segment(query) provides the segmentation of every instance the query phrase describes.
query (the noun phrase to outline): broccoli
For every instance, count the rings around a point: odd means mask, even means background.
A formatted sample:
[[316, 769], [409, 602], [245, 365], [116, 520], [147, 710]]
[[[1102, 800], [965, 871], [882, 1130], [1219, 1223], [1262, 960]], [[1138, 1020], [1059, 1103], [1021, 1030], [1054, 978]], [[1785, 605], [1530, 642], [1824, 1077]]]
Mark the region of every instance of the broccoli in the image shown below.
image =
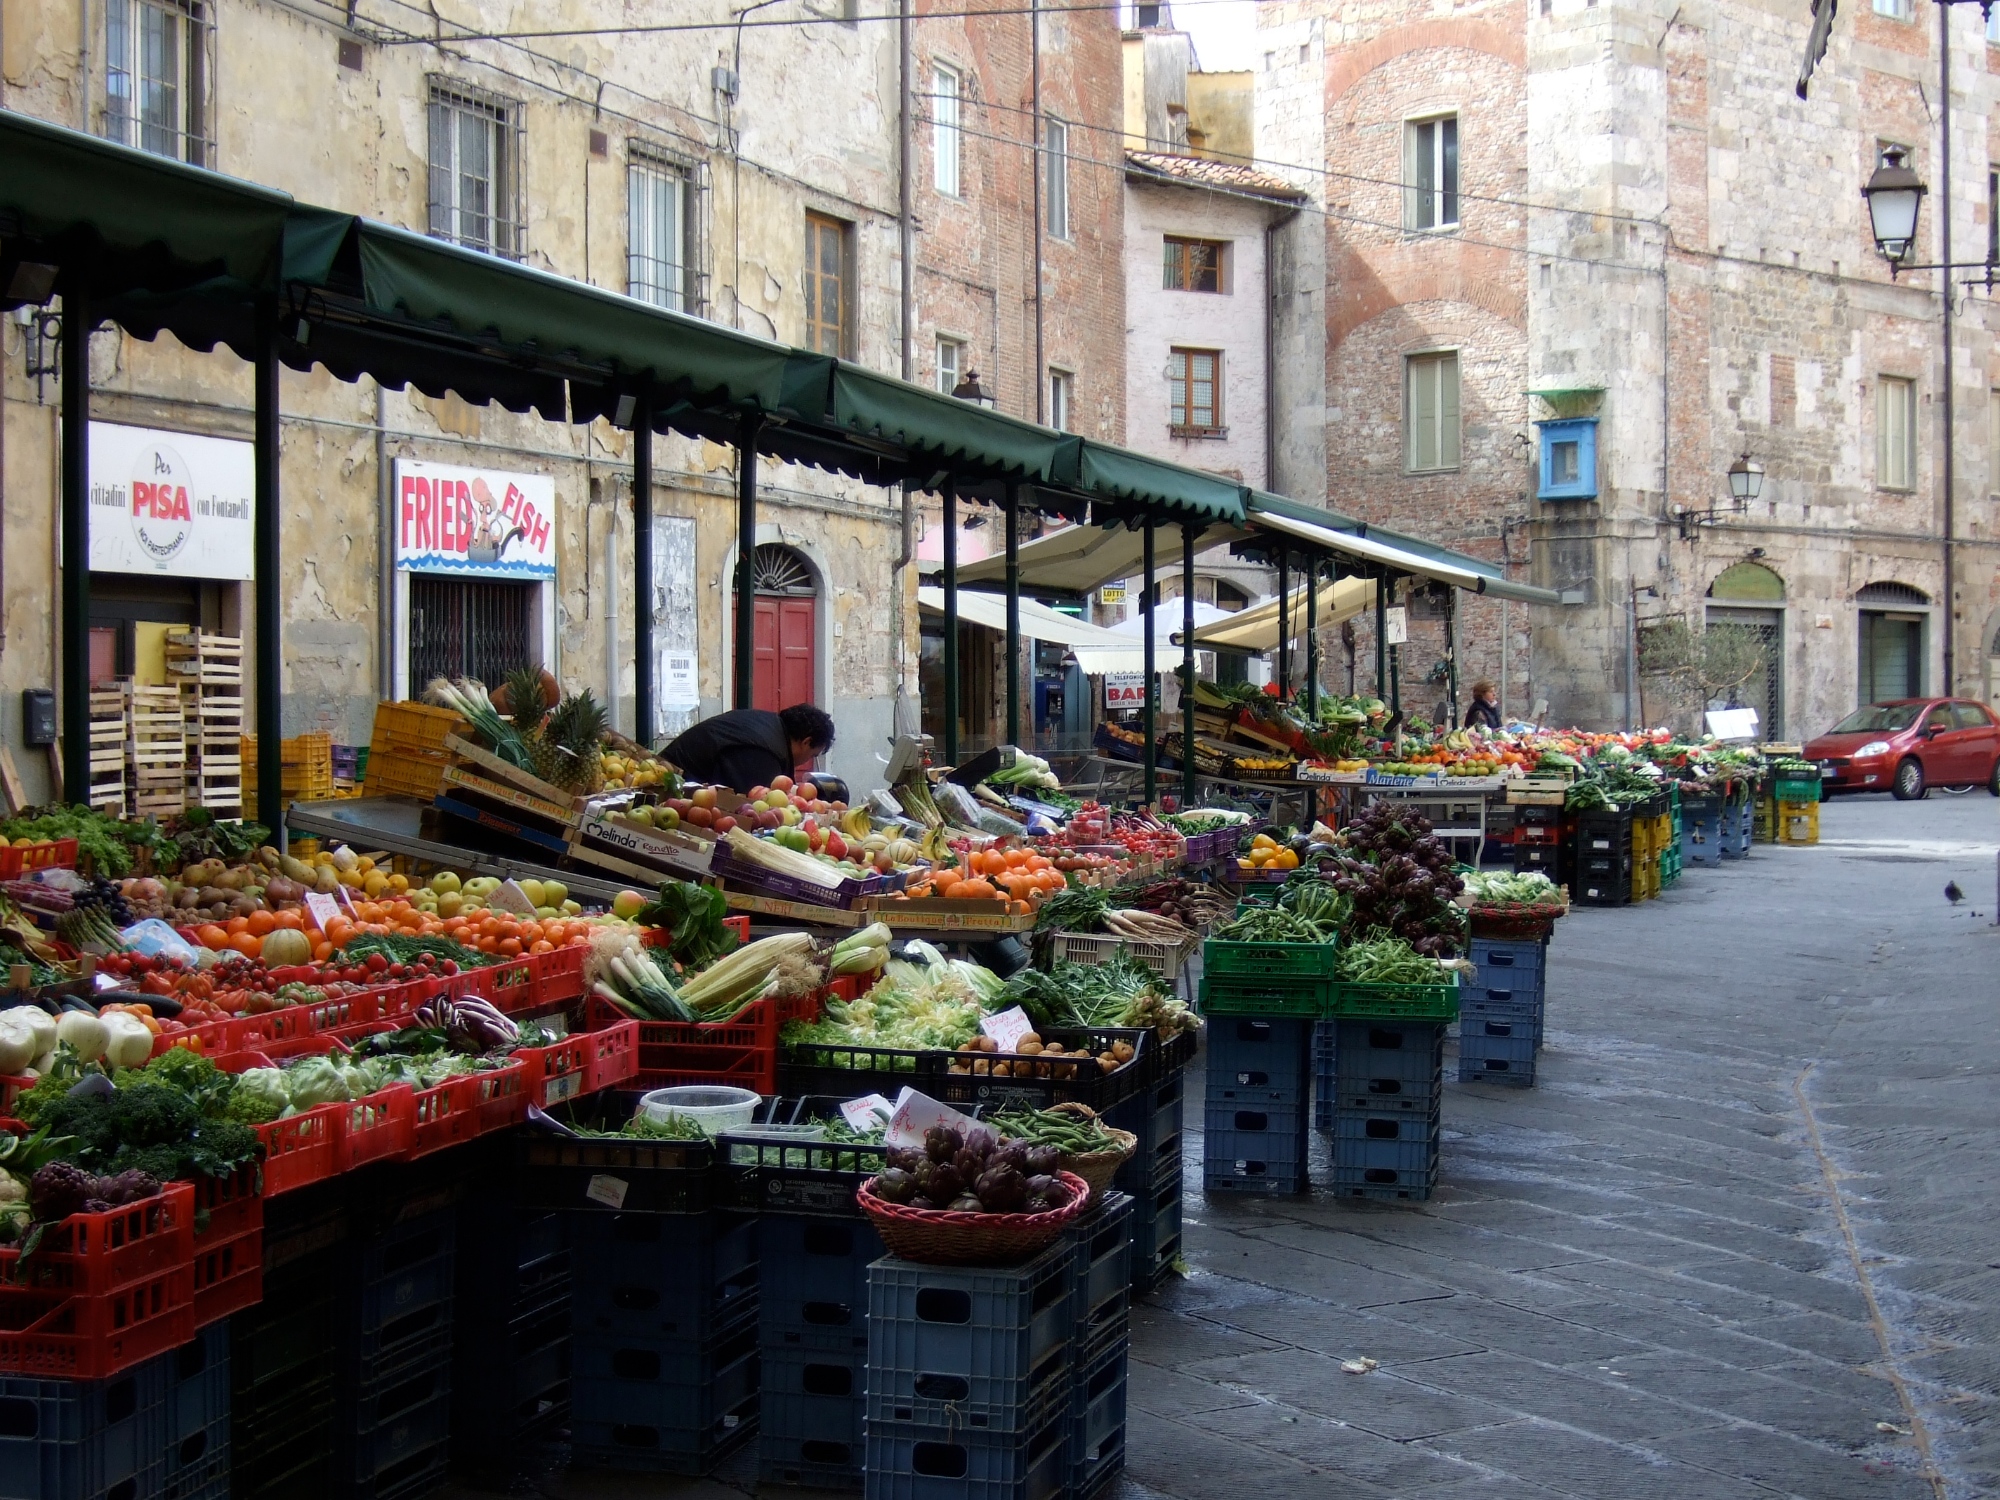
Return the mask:
[[97, 1174], [110, 1175], [135, 1167], [162, 1181], [204, 1175], [224, 1177], [258, 1158], [262, 1146], [254, 1130], [240, 1123], [204, 1118], [194, 1098], [175, 1087], [127, 1087], [112, 1094], [62, 1098], [49, 1102], [40, 1113], [45, 1122], [60, 1124], [51, 1134], [70, 1138], [61, 1156]]

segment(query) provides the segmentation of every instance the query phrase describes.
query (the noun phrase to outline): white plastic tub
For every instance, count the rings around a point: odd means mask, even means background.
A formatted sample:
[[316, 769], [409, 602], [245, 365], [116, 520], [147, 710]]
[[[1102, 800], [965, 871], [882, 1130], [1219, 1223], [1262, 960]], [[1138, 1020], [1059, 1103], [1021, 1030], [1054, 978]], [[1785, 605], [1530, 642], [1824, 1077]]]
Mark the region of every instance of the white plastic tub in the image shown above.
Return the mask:
[[670, 1087], [647, 1092], [640, 1101], [638, 1113], [658, 1123], [665, 1123], [669, 1117], [676, 1116], [695, 1125], [711, 1138], [751, 1124], [761, 1096], [752, 1091], [727, 1086], [699, 1085]]

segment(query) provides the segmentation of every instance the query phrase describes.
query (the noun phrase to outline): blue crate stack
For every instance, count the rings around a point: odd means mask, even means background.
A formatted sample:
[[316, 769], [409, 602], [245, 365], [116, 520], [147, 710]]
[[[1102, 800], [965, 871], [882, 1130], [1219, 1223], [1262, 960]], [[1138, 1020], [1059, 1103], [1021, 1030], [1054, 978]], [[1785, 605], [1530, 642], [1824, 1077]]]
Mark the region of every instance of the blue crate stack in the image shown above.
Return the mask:
[[162, 1494], [168, 1425], [166, 1373], [171, 1354], [104, 1380], [82, 1381], [0, 1376], [0, 1493], [29, 1500], [96, 1500], [118, 1494], [149, 1500]]
[[1135, 1205], [1131, 1197], [1114, 1189], [1073, 1225], [1066, 1236], [1070, 1244], [1070, 1407], [1066, 1493], [1073, 1500], [1091, 1500], [1105, 1492], [1124, 1468], [1126, 1403], [1131, 1294], [1131, 1219]]
[[568, 1218], [562, 1213], [515, 1208], [496, 1183], [461, 1205], [458, 1231], [461, 1248], [455, 1286], [452, 1463], [461, 1473], [511, 1479], [534, 1444], [551, 1438], [569, 1414], [571, 1267]]
[[1525, 1087], [1535, 1082], [1535, 1059], [1541, 1045], [1545, 1008], [1546, 939], [1508, 940], [1474, 938], [1470, 955], [1478, 973], [1462, 991], [1459, 1052], [1459, 1081], [1494, 1083]]
[[1204, 1117], [1204, 1191], [1297, 1194], [1306, 1189], [1311, 1075], [1310, 1020], [1296, 1018], [1211, 1015], [1207, 1024]]
[[1316, 1055], [1326, 1059], [1318, 1071], [1330, 1087], [1322, 1089], [1332, 1139], [1333, 1189], [1338, 1196], [1407, 1201], [1428, 1199], [1437, 1179], [1442, 1095], [1443, 1023], [1345, 1017], [1323, 1023], [1314, 1043]]
[[230, 1318], [232, 1496], [237, 1500], [331, 1500], [337, 1398], [334, 1352], [346, 1326], [339, 1292], [346, 1262], [347, 1208], [343, 1190], [329, 1185], [271, 1200], [266, 1207], [264, 1301]]
[[1725, 803], [1722, 808], [1720, 823], [1720, 854], [1723, 859], [1745, 858], [1750, 855], [1755, 823], [1755, 804], [1751, 801]]
[[[231, 1343], [228, 1323], [223, 1320], [203, 1329], [192, 1342], [158, 1358], [164, 1391], [165, 1457], [162, 1490], [163, 1500], [228, 1500], [231, 1483]], [[0, 1484], [0, 1493], [15, 1493]]]
[[363, 1226], [343, 1249], [345, 1267], [336, 1313], [339, 1357], [335, 1383], [336, 1411], [331, 1494], [351, 1500], [402, 1500], [437, 1487], [448, 1470], [451, 1420], [452, 1334], [456, 1251], [455, 1211], [449, 1201], [432, 1208], [420, 1194], [410, 1199], [378, 1226]]
[[886, 1251], [872, 1224], [852, 1209], [843, 1214], [764, 1214], [760, 1219], [759, 1353], [762, 1387], [757, 1444], [760, 1482], [832, 1489], [859, 1488], [863, 1479], [869, 1265]]
[[933, 1266], [886, 1257], [869, 1267], [866, 1463], [866, 1500], [1039, 1500], [1060, 1495], [1068, 1483], [1072, 1433], [1072, 1242], [1068, 1237], [1016, 1268]]
[[642, 1213], [576, 1211], [571, 1219], [572, 1254], [591, 1271], [572, 1285], [571, 1375], [572, 1455], [575, 1467], [692, 1474], [704, 1473], [756, 1431], [759, 1383], [758, 1220], [722, 1212]]
[[1723, 859], [1725, 807], [1720, 798], [1684, 795], [1681, 804], [1682, 831], [1681, 838], [1681, 852], [1683, 867], [1690, 865], [1716, 866]]
[[1134, 1154], [1115, 1175], [1113, 1186], [1134, 1201], [1129, 1218], [1131, 1292], [1141, 1296], [1152, 1290], [1180, 1255], [1186, 1072], [1183, 1065], [1105, 1113], [1107, 1125], [1129, 1131], [1136, 1137]]

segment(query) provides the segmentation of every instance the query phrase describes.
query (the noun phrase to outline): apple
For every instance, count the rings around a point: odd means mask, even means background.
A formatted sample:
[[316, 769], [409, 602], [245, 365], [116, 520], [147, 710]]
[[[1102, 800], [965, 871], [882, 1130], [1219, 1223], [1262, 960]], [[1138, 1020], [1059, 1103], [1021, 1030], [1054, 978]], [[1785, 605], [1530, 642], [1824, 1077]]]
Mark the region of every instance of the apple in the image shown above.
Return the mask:
[[611, 910], [614, 915], [627, 920], [634, 919], [647, 903], [647, 898], [639, 892], [630, 890], [621, 890], [613, 900]]
[[771, 788], [776, 791], [789, 792], [794, 788], [793, 778], [783, 775], [774, 778], [771, 784]]
[[442, 870], [432, 875], [429, 880], [429, 888], [442, 896], [448, 893], [458, 893], [461, 889], [461, 879], [456, 873], [448, 870]]
[[672, 831], [677, 828], [681, 821], [681, 814], [672, 806], [654, 809], [651, 826], [658, 830]]
[[711, 808], [703, 806], [693, 806], [686, 816], [688, 821], [691, 825], [702, 828], [712, 828], [715, 823], [715, 815]]
[[798, 797], [810, 802], [817, 798], [818, 792], [814, 784], [808, 781], [798, 782], [794, 789]]
[[779, 815], [784, 825], [788, 827], [796, 826], [802, 821], [803, 815], [795, 808], [789, 806], [779, 810]]
[[655, 814], [653, 808], [643, 805], [636, 805], [627, 810], [626, 819], [636, 826], [650, 828], [655, 826]]
[[759, 785], [753, 787], [747, 794], [750, 801], [755, 802], [762, 801], [771, 789], [767, 786]]
[[545, 897], [541, 880], [530, 877], [524, 877], [517, 882], [523, 894], [532, 906], [539, 908], [549, 904]]
[[717, 804], [716, 788], [704, 786], [694, 790], [690, 799], [691, 803], [694, 807], [706, 810], [713, 810]]
[[562, 882], [545, 879], [542, 883], [544, 903], [550, 907], [561, 908], [568, 898], [567, 888]]
[[715, 819], [714, 828], [718, 833], [725, 834], [737, 828], [737, 820], [733, 817], [726, 815]]

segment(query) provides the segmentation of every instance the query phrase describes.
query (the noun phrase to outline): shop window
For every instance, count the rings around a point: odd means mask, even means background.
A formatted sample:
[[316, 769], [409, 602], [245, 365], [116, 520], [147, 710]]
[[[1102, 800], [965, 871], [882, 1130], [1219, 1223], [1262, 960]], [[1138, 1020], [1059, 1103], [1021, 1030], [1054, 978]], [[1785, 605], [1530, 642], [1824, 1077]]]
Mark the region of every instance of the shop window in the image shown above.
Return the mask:
[[413, 572], [409, 576], [409, 680], [414, 694], [435, 676], [472, 677], [493, 688], [519, 667], [543, 663], [537, 645], [538, 582], [473, 579]]
[[1596, 446], [1597, 418], [1539, 422], [1540, 439], [1540, 480], [1537, 498], [1551, 500], [1595, 498], [1596, 492]]

